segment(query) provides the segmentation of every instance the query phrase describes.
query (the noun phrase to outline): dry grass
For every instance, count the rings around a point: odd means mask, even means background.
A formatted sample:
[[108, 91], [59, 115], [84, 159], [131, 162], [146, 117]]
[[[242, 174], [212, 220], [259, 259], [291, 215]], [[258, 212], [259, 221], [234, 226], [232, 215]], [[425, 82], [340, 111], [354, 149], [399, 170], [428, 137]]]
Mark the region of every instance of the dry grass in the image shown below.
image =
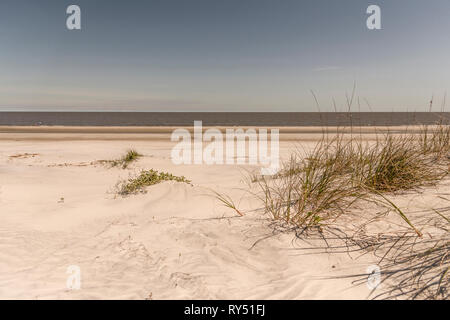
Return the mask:
[[[369, 253], [377, 259], [376, 264], [380, 269], [380, 285], [372, 289], [368, 298], [377, 299], [412, 299], [448, 300], [450, 296], [450, 248], [449, 217], [450, 207], [442, 208], [438, 215], [434, 216], [435, 210], [424, 211], [420, 220], [416, 221], [419, 227], [426, 227], [429, 231], [431, 225], [436, 232], [432, 237], [429, 233], [426, 237], [419, 237], [411, 230], [405, 230], [392, 233], [379, 233], [369, 234], [361, 229], [357, 232], [347, 233], [342, 231], [342, 228], [331, 226], [324, 229], [323, 233], [309, 236], [307, 242], [302, 236], [304, 232], [296, 229], [298, 238], [308, 244], [314, 240], [314, 245], [310, 247], [302, 247], [297, 251], [306, 254], [339, 253], [355, 254], [357, 258]], [[370, 274], [362, 273], [336, 277], [354, 279], [352, 284], [366, 286]], [[320, 245], [321, 241], [326, 245]]]
[[450, 130], [449, 126], [439, 125], [431, 128], [425, 127], [421, 134], [404, 134], [400, 135], [388, 134], [377, 138], [376, 142], [367, 142], [358, 136], [346, 136], [340, 133], [331, 138], [325, 135], [313, 150], [303, 155], [294, 154], [277, 175], [270, 178], [262, 177], [256, 180], [261, 190], [260, 197], [266, 210], [275, 220], [279, 220], [304, 228], [321, 226], [331, 223], [355, 204], [364, 201], [376, 202], [389, 207], [396, 212], [420, 235], [402, 211], [389, 198], [390, 193], [417, 188], [422, 186], [435, 184], [448, 174], [448, 159]]
[[[374, 289], [370, 296], [375, 299], [417, 299], [448, 300], [450, 296], [449, 288], [450, 284], [450, 220], [448, 216], [450, 206], [437, 210], [433, 209], [422, 212], [422, 216], [417, 223], [421, 227], [434, 229], [433, 234], [421, 238], [410, 232], [372, 236], [361, 233], [360, 237], [352, 238], [350, 242], [366, 252], [370, 248], [374, 255], [380, 259], [377, 263], [381, 271], [381, 286]], [[351, 275], [350, 278], [356, 278], [354, 284], [366, 284], [368, 274]]]
[[[431, 240], [417, 244], [412, 240], [402, 244], [401, 248], [397, 245], [392, 259], [388, 259], [382, 266], [384, 276], [384, 280], [388, 289], [373, 298], [393, 299], [399, 297], [405, 297], [413, 300], [417, 299], [438, 300], [448, 300], [450, 296], [449, 290], [450, 284], [450, 242], [447, 236], [447, 239]], [[388, 286], [387, 281], [391, 282]]]

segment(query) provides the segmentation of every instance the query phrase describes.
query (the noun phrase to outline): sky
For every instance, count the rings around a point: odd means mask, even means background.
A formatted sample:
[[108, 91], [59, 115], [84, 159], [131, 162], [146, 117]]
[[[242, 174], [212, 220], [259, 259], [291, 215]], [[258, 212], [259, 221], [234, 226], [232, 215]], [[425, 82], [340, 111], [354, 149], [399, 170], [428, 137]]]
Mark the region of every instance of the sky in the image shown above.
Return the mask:
[[[329, 111], [338, 110], [347, 111], [346, 98], [357, 86], [352, 111], [428, 111], [432, 97], [435, 112], [450, 103], [445, 94], [450, 88], [450, 0], [309, 0], [137, 0], [123, 1], [101, 0], [2, 0], [0, 4], [0, 110], [29, 111]], [[366, 8], [373, 3], [381, 8], [381, 30], [368, 30]], [[81, 30], [67, 30], [67, 6], [75, 4], [81, 8]], [[317, 105], [312, 92], [317, 96]]]

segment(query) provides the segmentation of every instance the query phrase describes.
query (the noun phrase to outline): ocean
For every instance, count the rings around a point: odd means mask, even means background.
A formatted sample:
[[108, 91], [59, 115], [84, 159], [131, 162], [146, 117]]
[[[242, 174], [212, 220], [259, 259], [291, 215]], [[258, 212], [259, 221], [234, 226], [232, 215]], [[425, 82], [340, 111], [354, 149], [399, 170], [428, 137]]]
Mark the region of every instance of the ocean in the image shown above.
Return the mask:
[[352, 125], [361, 126], [389, 126], [412, 125], [429, 125], [442, 121], [446, 124], [450, 124], [450, 112], [352, 112], [348, 113], [340, 112], [232, 112], [112, 112], [0, 112], [0, 126], [191, 126], [195, 120], [201, 120], [204, 126], [259, 126], [263, 127], [272, 126], [282, 127], [287, 126], [348, 126]]

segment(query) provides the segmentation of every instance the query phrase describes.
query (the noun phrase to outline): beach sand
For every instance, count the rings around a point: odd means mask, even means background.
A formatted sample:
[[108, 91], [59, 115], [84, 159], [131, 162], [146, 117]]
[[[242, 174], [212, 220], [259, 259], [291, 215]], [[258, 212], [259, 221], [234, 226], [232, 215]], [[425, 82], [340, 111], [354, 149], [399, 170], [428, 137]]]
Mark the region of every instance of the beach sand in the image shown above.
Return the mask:
[[[367, 299], [371, 291], [366, 284], [355, 286], [345, 275], [366, 273], [367, 268], [378, 260], [369, 254], [362, 257], [345, 253], [321, 253], [306, 255], [299, 249], [308, 247], [307, 243], [296, 241], [293, 232], [274, 233], [269, 217], [257, 210], [261, 205], [256, 198], [248, 193], [243, 179], [245, 172], [258, 169], [249, 165], [174, 165], [169, 154], [174, 144], [164, 132], [155, 139], [155, 132], [129, 133], [67, 131], [57, 132], [44, 129], [31, 131], [2, 128], [0, 135], [0, 299]], [[115, 195], [115, 187], [118, 181], [138, 172], [151, 168], [191, 179], [192, 184], [165, 182], [147, 188], [147, 193], [122, 197]], [[401, 196], [398, 201], [402, 207], [411, 210], [444, 206], [437, 194], [450, 193], [445, 180], [439, 188], [431, 188], [419, 194]], [[294, 132], [295, 138], [280, 139], [280, 156], [286, 160], [293, 148], [312, 148], [321, 134], [316, 131], [302, 134]], [[105, 167], [92, 161], [119, 158], [128, 148], [134, 148], [144, 156], [126, 169]], [[232, 210], [221, 205], [210, 190], [227, 194], [233, 198], [245, 215], [241, 218]], [[67, 289], [68, 269], [71, 265], [81, 269], [81, 286], [79, 290]], [[357, 224], [357, 211], [350, 221]]]

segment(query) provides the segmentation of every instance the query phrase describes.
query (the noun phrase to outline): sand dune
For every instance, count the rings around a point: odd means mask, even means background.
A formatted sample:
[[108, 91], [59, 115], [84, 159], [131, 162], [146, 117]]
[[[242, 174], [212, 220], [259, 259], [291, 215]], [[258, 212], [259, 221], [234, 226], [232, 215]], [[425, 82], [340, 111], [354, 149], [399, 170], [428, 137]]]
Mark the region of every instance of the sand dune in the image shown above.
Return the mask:
[[[269, 237], [273, 231], [266, 216], [252, 210], [260, 204], [243, 189], [242, 178], [244, 170], [251, 170], [252, 166], [216, 165], [174, 165], [170, 159], [171, 142], [159, 141], [105, 141], [98, 137], [89, 141], [74, 139], [68, 142], [57, 139], [37, 141], [0, 139], [0, 298], [7, 299], [217, 299], [366, 299], [371, 291], [366, 285], [354, 286], [351, 279], [325, 279], [353, 273], [364, 273], [369, 265], [376, 262], [370, 255], [355, 260], [347, 254], [324, 253], [304, 256], [298, 249], [305, 244], [293, 242], [294, 234], [284, 233]], [[114, 187], [118, 180], [145, 168], [152, 168], [186, 176], [194, 185], [166, 182], [149, 187], [146, 194], [118, 197], [114, 194]], [[126, 170], [98, 165], [79, 165], [97, 160], [118, 158], [130, 146], [138, 150], [145, 156]], [[223, 206], [212, 196], [211, 189], [226, 193], [238, 200], [246, 215], [240, 218], [231, 210]], [[71, 264], [81, 268], [81, 290], [69, 290], [66, 285], [67, 269]], [[284, 141], [281, 145], [281, 156], [287, 156], [292, 144]]]

